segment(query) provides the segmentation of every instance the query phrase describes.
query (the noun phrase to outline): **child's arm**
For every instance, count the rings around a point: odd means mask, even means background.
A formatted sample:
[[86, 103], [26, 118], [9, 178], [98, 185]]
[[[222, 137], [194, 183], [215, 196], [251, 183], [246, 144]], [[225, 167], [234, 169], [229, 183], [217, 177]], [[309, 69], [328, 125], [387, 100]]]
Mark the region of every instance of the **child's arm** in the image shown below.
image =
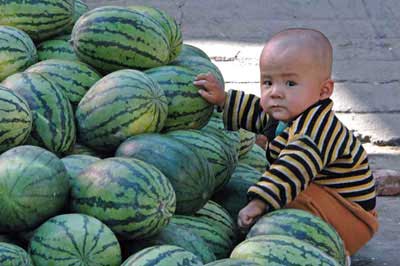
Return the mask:
[[238, 215], [238, 222], [237, 220], [238, 225], [241, 230], [245, 230], [247, 231], [256, 221], [259, 217], [265, 213], [267, 209], [266, 208], [267, 206], [262, 200], [258, 199], [253, 199], [242, 209], [241, 210]]
[[223, 87], [219, 82], [211, 73], [206, 74], [201, 74], [197, 76], [194, 82], [194, 85], [203, 87], [199, 91], [200, 95], [208, 102], [223, 107], [224, 111], [223, 117], [225, 128], [229, 130], [237, 130], [241, 128], [257, 133], [263, 133], [266, 128], [275, 127], [276, 129], [278, 122], [270, 117], [267, 113], [263, 111], [260, 105], [260, 99], [254, 95], [249, 94], [239, 91], [231, 90], [226, 94]]

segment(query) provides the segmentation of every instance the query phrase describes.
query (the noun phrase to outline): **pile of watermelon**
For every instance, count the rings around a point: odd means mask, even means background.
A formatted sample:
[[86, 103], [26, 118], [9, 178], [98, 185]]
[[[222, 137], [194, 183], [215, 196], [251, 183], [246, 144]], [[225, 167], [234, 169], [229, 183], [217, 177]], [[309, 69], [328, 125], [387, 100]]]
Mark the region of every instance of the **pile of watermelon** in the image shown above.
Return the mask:
[[255, 134], [244, 130], [234, 132], [225, 130], [221, 114], [201, 98], [193, 82], [196, 75], [211, 71], [223, 85], [223, 75], [203, 50], [183, 42], [180, 25], [164, 11], [148, 6], [105, 6], [90, 10], [82, 0], [46, 0], [28, 1], [6, 0], [0, 3], [0, 265], [50, 265], [123, 266], [164, 265], [344, 265], [343, 244], [333, 229], [317, 218], [304, 213], [285, 210], [274, 212], [262, 218], [245, 237], [236, 228], [236, 218], [239, 211], [247, 203], [246, 191], [266, 169], [265, 151], [255, 144]]

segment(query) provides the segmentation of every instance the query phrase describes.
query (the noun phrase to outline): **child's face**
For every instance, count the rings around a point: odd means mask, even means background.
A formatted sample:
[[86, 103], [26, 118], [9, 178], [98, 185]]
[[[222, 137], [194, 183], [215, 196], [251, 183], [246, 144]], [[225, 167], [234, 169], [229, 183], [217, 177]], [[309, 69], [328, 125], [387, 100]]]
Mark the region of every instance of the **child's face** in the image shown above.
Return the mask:
[[322, 78], [321, 72], [313, 57], [307, 51], [307, 49], [294, 47], [281, 47], [274, 45], [266, 45], [260, 58], [261, 105], [264, 111], [271, 115], [274, 119], [287, 122], [295, 118], [309, 107], [321, 99], [328, 98], [322, 95], [321, 89], [326, 81], [326, 77]]

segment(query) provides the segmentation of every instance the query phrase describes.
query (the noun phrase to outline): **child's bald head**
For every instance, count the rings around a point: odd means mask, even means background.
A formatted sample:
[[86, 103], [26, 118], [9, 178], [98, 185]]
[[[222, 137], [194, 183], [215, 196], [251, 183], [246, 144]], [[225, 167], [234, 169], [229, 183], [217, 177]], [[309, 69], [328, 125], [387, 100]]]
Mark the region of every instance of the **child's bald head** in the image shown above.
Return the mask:
[[319, 101], [329, 98], [333, 91], [334, 83], [331, 78], [332, 64], [332, 48], [328, 39], [320, 32], [315, 30], [298, 28], [285, 30], [274, 35], [265, 45], [260, 58], [260, 68], [261, 104], [264, 110], [277, 120], [288, 121], [296, 117], [308, 108]]
[[273, 48], [273, 53], [277, 54], [281, 52], [283, 53], [289, 49], [295, 49], [299, 57], [309, 57], [315, 65], [316, 74], [321, 75], [321, 78], [326, 79], [331, 77], [332, 67], [332, 47], [330, 42], [325, 35], [318, 31], [313, 29], [299, 28], [294, 28], [281, 31], [272, 36], [265, 46], [260, 60], [262, 60], [264, 54], [270, 52]]

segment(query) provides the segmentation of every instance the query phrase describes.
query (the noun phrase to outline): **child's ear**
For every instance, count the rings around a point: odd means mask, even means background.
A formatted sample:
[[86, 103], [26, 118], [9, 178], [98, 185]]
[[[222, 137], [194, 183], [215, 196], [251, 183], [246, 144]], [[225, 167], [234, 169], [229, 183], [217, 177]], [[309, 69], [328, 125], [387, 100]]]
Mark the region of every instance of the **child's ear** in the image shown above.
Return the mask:
[[323, 100], [328, 98], [332, 95], [334, 87], [334, 81], [331, 79], [327, 79], [322, 83], [320, 91], [320, 100]]

